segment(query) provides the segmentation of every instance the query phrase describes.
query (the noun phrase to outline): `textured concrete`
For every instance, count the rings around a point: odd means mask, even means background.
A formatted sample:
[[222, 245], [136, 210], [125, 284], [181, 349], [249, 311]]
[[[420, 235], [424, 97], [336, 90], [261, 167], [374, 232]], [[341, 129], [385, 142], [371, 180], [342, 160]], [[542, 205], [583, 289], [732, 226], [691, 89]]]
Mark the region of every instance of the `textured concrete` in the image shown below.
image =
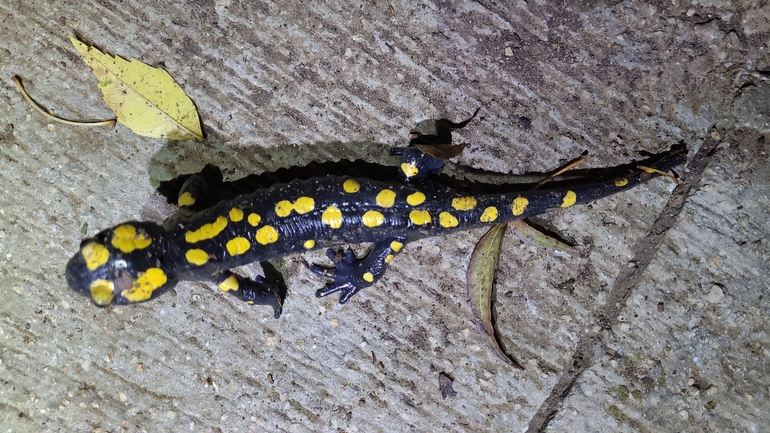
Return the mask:
[[[345, 7], [318, 1], [303, 6], [222, 0], [175, 6], [162, 2], [29, 2], [6, 0], [0, 3], [0, 232], [0, 427], [7, 431], [640, 431], [764, 431], [770, 423], [768, 290], [770, 211], [767, 136], [770, 132], [770, 6], [759, 2], [586, 2], [570, 7], [539, 2], [363, 2]], [[614, 166], [684, 141], [695, 164], [682, 171], [687, 189], [661, 179], [630, 192], [545, 217], [547, 222], [579, 242], [574, 252], [558, 254], [507, 238], [499, 272], [496, 308], [501, 341], [527, 368], [513, 371], [488, 351], [475, 331], [463, 286], [468, 257], [482, 230], [410, 244], [381, 282], [340, 308], [332, 298], [317, 300], [312, 293], [323, 284], [304, 264], [324, 259], [320, 252], [283, 260], [290, 291], [283, 318], [274, 321], [266, 309], [249, 307], [203, 284], [181, 284], [173, 295], [136, 307], [98, 309], [66, 288], [62, 270], [83, 236], [128, 219], [161, 220], [174, 211], [155, 190], [160, 182], [216, 163], [232, 179], [314, 161], [360, 159], [389, 164], [387, 147], [404, 144], [414, 123], [431, 117], [463, 119], [481, 105], [481, 113], [456, 139], [471, 144], [458, 164], [501, 173], [545, 172], [589, 149], [591, 167]], [[135, 136], [126, 129], [84, 129], [49, 123], [25, 102], [9, 78], [18, 73], [34, 97], [59, 116], [86, 119], [110, 117], [94, 78], [67, 39], [72, 33], [108, 52], [166, 67], [198, 105], [208, 136], [205, 142], [175, 143]], [[439, 373], [451, 375], [456, 397], [441, 398]], [[705, 145], [715, 145], [714, 153], [698, 152]]]

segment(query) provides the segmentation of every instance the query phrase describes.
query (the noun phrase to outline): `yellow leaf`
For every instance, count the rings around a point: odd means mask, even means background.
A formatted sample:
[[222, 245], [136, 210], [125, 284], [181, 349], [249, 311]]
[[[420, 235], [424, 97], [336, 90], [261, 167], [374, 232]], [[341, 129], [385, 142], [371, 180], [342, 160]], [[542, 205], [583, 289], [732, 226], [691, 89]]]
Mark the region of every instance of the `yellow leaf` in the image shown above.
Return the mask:
[[99, 80], [99, 87], [107, 104], [117, 115], [118, 121], [138, 135], [176, 140], [203, 139], [199, 115], [192, 101], [175, 81], [165, 70], [152, 67], [135, 59], [129, 62], [118, 56], [110, 56], [70, 36], [71, 41]]

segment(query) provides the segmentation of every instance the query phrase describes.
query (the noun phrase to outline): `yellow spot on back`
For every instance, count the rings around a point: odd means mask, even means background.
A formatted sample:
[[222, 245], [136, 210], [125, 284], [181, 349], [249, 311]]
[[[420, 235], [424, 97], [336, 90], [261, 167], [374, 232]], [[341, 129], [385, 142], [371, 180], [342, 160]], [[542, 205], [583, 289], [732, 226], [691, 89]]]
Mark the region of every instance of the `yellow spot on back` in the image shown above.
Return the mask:
[[306, 196], [302, 196], [295, 201], [294, 206], [294, 210], [299, 214], [304, 214], [309, 212], [313, 210], [315, 205], [314, 199]]
[[390, 245], [391, 250], [392, 250], [395, 252], [399, 252], [403, 246], [403, 243], [402, 243], [398, 241], [392, 241]]
[[139, 302], [149, 299], [152, 295], [153, 291], [163, 286], [167, 281], [167, 277], [164, 271], [159, 268], [152, 267], [147, 269], [145, 273], [139, 276], [134, 282], [131, 288], [123, 292], [123, 296], [128, 300], [132, 302]]
[[249, 250], [250, 246], [250, 243], [248, 239], [243, 237], [236, 237], [227, 242], [226, 247], [227, 250], [230, 255], [234, 256], [242, 254]]
[[277, 216], [282, 217], [286, 217], [290, 214], [293, 209], [293, 205], [291, 201], [286, 200], [282, 200], [276, 204], [275, 208], [275, 212]]
[[386, 221], [382, 213], [375, 211], [367, 211], [362, 217], [362, 222], [365, 226], [370, 227], [376, 227], [381, 225]]
[[481, 223], [482, 222], [494, 222], [498, 217], [498, 211], [496, 207], [491, 206], [486, 208], [480, 218]]
[[137, 249], [144, 249], [152, 243], [152, 239], [143, 233], [137, 233], [135, 226], [128, 224], [124, 224], [113, 229], [113, 234], [111, 242], [114, 247], [125, 253], [129, 253]]
[[452, 201], [452, 207], [457, 210], [461, 211], [465, 211], [474, 209], [477, 204], [476, 198], [469, 196], [465, 197], [454, 198]]
[[200, 241], [214, 238], [225, 229], [228, 223], [227, 218], [220, 216], [212, 223], [208, 223], [193, 231], [188, 231], [185, 235], [185, 240], [189, 243], [195, 243]]
[[242, 210], [234, 207], [230, 210], [229, 214], [230, 220], [234, 222], [240, 222], [243, 218], [244, 214]]
[[394, 255], [393, 254], [389, 254], [385, 259], [385, 263], [388, 264], [394, 259]]
[[616, 185], [614, 186], [621, 187], [625, 186], [629, 183], [628, 182], [627, 178], [619, 178], [621, 179], [616, 179], [614, 183]]
[[92, 271], [97, 269], [103, 265], [108, 261], [110, 254], [108, 249], [102, 244], [96, 242], [92, 242], [87, 244], [80, 250], [88, 269]]
[[285, 217], [291, 214], [292, 211], [295, 211], [299, 214], [304, 214], [313, 210], [315, 206], [314, 198], [302, 196], [293, 203], [287, 200], [282, 200], [276, 204], [275, 209], [276, 214], [280, 217]]
[[428, 211], [422, 210], [412, 210], [409, 215], [410, 220], [416, 225], [422, 225], [427, 224], [431, 222], [431, 217]]
[[449, 228], [456, 227], [459, 223], [458, 219], [454, 216], [448, 212], [441, 212], [439, 215], [439, 222], [442, 227]]
[[363, 280], [370, 283], [374, 281], [374, 277], [372, 273], [368, 272], [367, 272], [362, 275]]
[[405, 175], [407, 177], [413, 177], [417, 175], [419, 171], [418, 167], [412, 164], [408, 163], [401, 163], [400, 167], [402, 171]]
[[255, 213], [250, 213], [247, 219], [247, 220], [249, 224], [253, 226], [257, 226], [260, 223], [261, 219], [260, 215], [259, 215]]
[[185, 257], [188, 262], [196, 265], [200, 266], [206, 263], [209, 259], [209, 254], [203, 250], [199, 249], [191, 249], [186, 252]]
[[92, 299], [96, 305], [102, 306], [106, 306], [110, 304], [114, 297], [114, 282], [102, 279], [97, 279], [90, 285], [90, 291]]
[[277, 241], [279, 236], [277, 230], [271, 226], [267, 225], [257, 230], [256, 235], [256, 241], [263, 245], [267, 245], [273, 243]]
[[305, 249], [311, 249], [315, 247], [316, 241], [312, 239], [305, 241], [303, 245]]
[[376, 197], [376, 203], [380, 206], [386, 208], [392, 207], [394, 205], [396, 194], [395, 192], [389, 189], [385, 189], [379, 193]]
[[414, 193], [409, 195], [406, 200], [408, 204], [412, 206], [416, 206], [422, 204], [425, 200], [426, 199], [425, 195], [421, 192], [416, 192]]
[[358, 181], [351, 179], [347, 179], [343, 184], [343, 188], [345, 192], [350, 193], [355, 193], [359, 191], [360, 189], [360, 185]]
[[576, 202], [577, 195], [573, 192], [574, 191], [568, 190], [565, 195], [563, 199], [563, 203], [561, 205], [562, 208], [565, 208], [574, 205]]
[[189, 206], [193, 205], [196, 201], [193, 197], [190, 192], [185, 192], [179, 196], [178, 202], [178, 206], [182, 207]]
[[516, 216], [523, 214], [525, 209], [529, 203], [528, 199], [522, 197], [518, 197], [513, 200], [512, 211], [513, 215]]
[[340, 210], [335, 206], [329, 206], [323, 213], [321, 219], [323, 223], [335, 229], [340, 228], [342, 224], [343, 220], [342, 214]]
[[218, 286], [221, 290], [226, 292], [231, 290], [234, 291], [239, 289], [239, 283], [236, 275], [232, 274], [225, 280], [218, 284]]

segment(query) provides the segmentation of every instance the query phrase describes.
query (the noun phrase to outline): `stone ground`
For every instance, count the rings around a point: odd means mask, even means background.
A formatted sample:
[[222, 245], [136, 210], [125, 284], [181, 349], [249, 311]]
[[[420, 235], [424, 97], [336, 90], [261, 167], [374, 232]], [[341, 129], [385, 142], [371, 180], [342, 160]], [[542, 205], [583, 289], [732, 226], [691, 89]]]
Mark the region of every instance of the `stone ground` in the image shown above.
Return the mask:
[[[200, 2], [72, 1], [36, 2], [5, 0], [0, 4], [0, 374], [0, 424], [5, 431], [347, 431], [760, 432], [770, 426], [770, 334], [767, 275], [770, 262], [770, 167], [766, 142], [770, 131], [770, 6], [765, 2], [586, 2], [570, 6], [533, 2], [361, 2], [346, 7], [319, 1], [300, 6], [267, 2]], [[456, 137], [471, 144], [457, 164], [498, 173], [547, 172], [588, 149], [590, 167], [616, 166], [683, 141], [691, 163], [681, 171], [683, 185], [659, 179], [630, 192], [545, 217], [545, 222], [578, 241], [575, 251], [558, 254], [508, 236], [501, 261], [495, 310], [501, 341], [527, 368], [513, 371], [488, 351], [475, 331], [463, 286], [469, 255], [482, 230], [410, 244], [381, 282], [343, 306], [312, 295], [323, 284], [303, 264], [323, 260], [322, 252], [283, 260], [290, 291], [283, 318], [274, 321], [267, 309], [247, 306], [204, 284], [182, 283], [173, 294], [140, 306], [99, 309], [67, 288], [63, 276], [65, 263], [77, 250], [85, 224], [87, 235], [129, 219], [161, 220], [174, 211], [155, 190], [161, 182], [215, 163], [232, 179], [315, 161], [361, 159], [393, 165], [387, 148], [406, 143], [410, 128], [425, 118], [464, 119], [480, 106], [480, 115]], [[32, 96], [61, 117], [87, 119], [110, 117], [92, 75], [69, 42], [69, 34], [125, 58], [135, 57], [168, 70], [198, 105], [208, 138], [202, 142], [170, 142], [136, 136], [124, 127], [86, 129], [50, 123], [26, 103], [9, 78], [20, 74]], [[442, 398], [437, 379], [442, 372], [452, 377], [456, 397]]]

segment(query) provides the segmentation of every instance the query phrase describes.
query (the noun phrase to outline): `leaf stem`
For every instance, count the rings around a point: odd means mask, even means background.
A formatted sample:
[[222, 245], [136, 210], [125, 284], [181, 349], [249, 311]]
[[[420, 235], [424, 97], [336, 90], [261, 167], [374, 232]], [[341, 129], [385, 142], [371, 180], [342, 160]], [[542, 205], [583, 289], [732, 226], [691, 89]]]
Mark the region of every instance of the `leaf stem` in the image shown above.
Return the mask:
[[17, 76], [13, 76], [12, 80], [17, 86], [27, 101], [38, 111], [48, 118], [64, 124], [76, 126], [109, 126], [113, 129], [116, 123], [116, 119], [112, 119], [101, 121], [73, 121], [57, 117], [51, 114], [30, 97], [24, 88], [20, 78]]

